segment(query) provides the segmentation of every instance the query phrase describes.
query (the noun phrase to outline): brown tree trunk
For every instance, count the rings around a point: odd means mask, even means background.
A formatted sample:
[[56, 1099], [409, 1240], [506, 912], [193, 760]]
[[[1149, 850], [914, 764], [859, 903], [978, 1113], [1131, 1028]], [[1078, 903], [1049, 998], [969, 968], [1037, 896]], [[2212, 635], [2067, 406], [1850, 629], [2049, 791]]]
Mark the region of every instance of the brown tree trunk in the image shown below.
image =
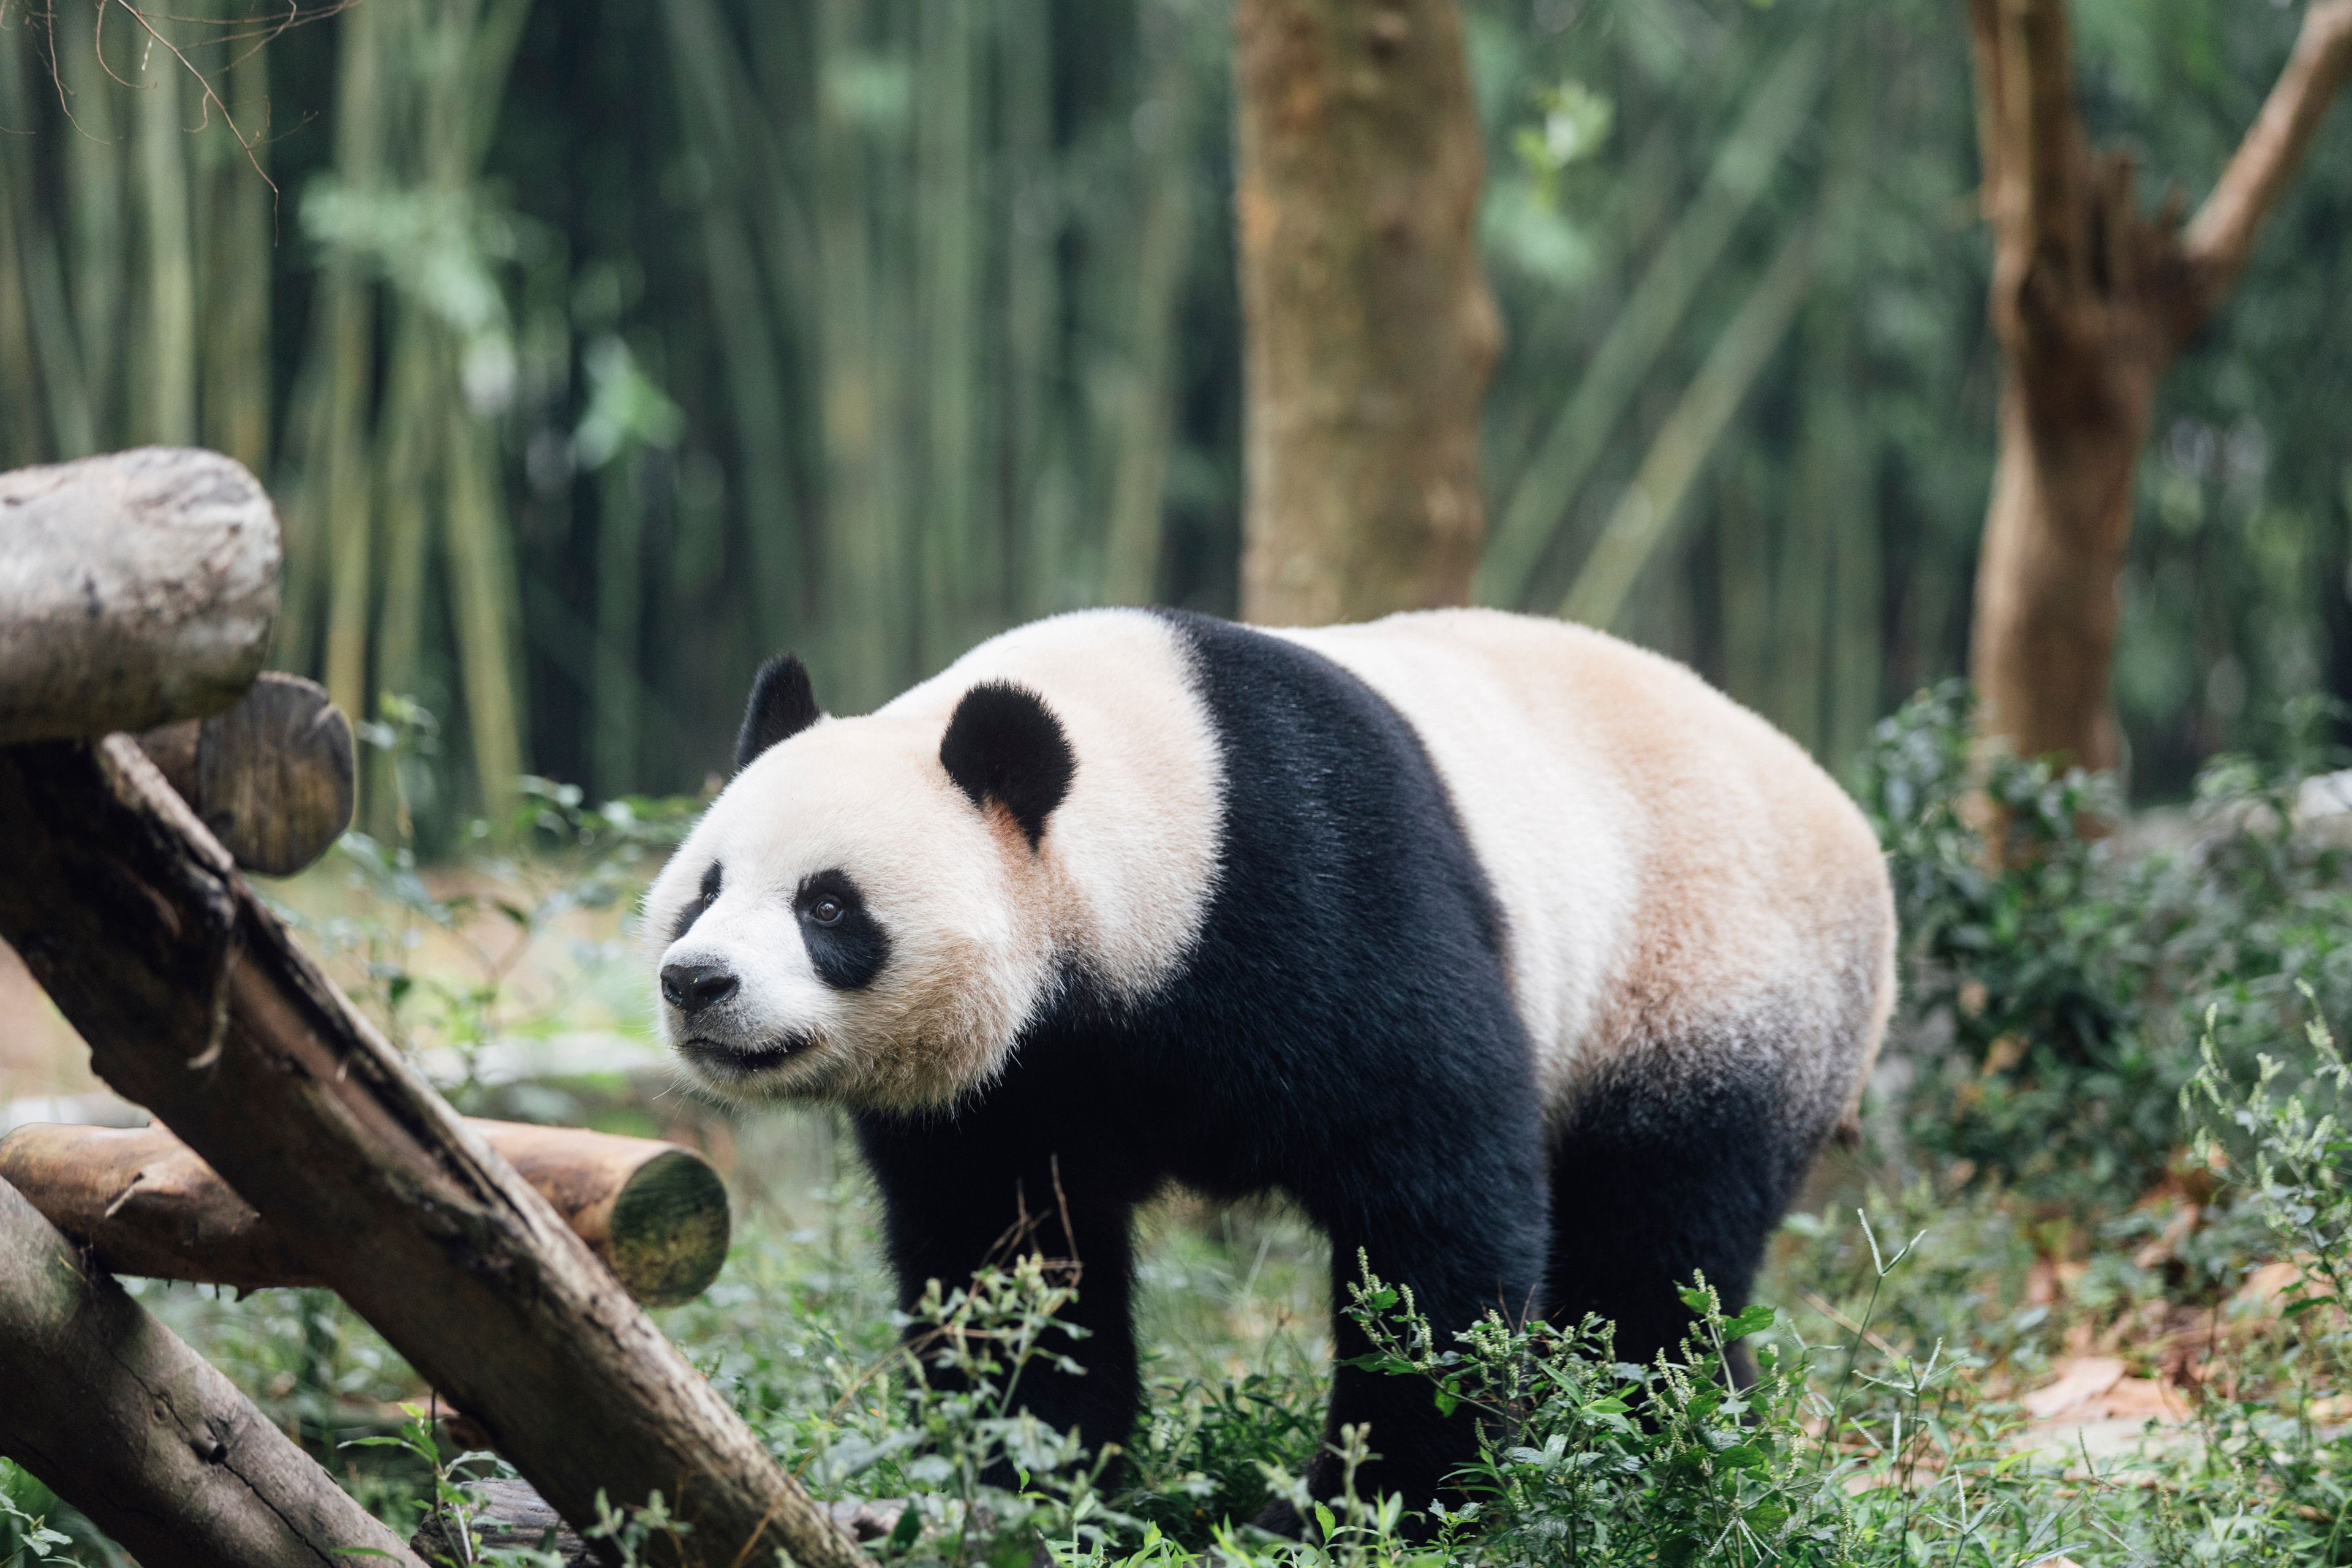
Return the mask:
[[1477, 431], [1480, 405], [1499, 342], [1499, 321], [1479, 267], [1472, 234], [1484, 165], [1455, 0], [1236, 0], [1237, 216], [1245, 334], [1245, 502], [1243, 609], [1247, 619], [1272, 624], [1318, 624], [1466, 602], [1485, 530]]
[[2178, 195], [2153, 218], [2137, 209], [2129, 155], [2093, 152], [2076, 117], [2064, 0], [1969, 0], [1985, 210], [1996, 235], [1990, 318], [2005, 352], [1999, 459], [1979, 562], [1970, 669], [1982, 699], [1981, 731], [2024, 756], [2052, 755], [2098, 769], [2115, 764], [2118, 749], [2107, 694], [2117, 619], [2115, 588], [2129, 533], [2133, 473], [2162, 376], [2179, 350], [2209, 318], [2241, 273], [2261, 219], [2284, 188], [2352, 63], [2352, 0], [2326, 0], [2308, 8], [2294, 50], [2259, 117], [2196, 217], [2183, 229]]

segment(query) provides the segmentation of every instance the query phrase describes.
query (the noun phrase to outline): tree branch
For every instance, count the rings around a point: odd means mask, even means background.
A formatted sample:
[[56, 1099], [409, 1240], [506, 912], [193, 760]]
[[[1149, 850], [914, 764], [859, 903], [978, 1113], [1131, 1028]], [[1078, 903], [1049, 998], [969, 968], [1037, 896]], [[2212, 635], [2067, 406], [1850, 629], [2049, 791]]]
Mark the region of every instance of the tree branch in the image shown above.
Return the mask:
[[2194, 331], [2235, 282], [2250, 255], [2256, 230], [2294, 174], [2329, 106], [2352, 72], [2352, 0], [2322, 0], [2307, 8], [2294, 50], [2257, 118], [2183, 237], [2182, 250], [2198, 278], [2197, 300], [2182, 334]]

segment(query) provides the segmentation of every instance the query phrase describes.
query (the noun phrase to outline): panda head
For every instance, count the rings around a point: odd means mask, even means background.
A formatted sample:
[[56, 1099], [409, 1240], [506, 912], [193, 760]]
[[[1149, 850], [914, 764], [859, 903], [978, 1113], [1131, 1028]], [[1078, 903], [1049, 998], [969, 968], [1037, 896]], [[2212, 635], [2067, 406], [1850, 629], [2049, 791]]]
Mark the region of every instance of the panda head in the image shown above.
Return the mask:
[[739, 740], [736, 773], [649, 890], [646, 905], [665, 1034], [693, 1078], [736, 1098], [819, 1097], [877, 1110], [949, 1106], [996, 1075], [1055, 972], [1049, 825], [1076, 771], [1063, 726], [1035, 692], [1006, 682], [982, 682], [962, 692], [947, 719], [890, 710], [854, 720], [824, 715], [800, 661], [785, 656], [760, 671]]

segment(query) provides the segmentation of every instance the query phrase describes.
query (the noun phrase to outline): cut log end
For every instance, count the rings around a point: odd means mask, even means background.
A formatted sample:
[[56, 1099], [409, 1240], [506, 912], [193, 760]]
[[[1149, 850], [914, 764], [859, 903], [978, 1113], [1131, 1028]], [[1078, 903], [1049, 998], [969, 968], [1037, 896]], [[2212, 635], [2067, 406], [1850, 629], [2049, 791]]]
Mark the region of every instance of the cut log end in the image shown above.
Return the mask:
[[724, 1186], [709, 1162], [680, 1147], [660, 1152], [633, 1171], [614, 1201], [608, 1236], [600, 1254], [634, 1298], [651, 1306], [675, 1306], [700, 1296], [715, 1279], [725, 1260], [730, 1237], [729, 1205]]
[[288, 877], [317, 861], [351, 825], [357, 802], [352, 727], [322, 686], [299, 677], [268, 672], [230, 710], [202, 721], [185, 721], [140, 735], [141, 747], [242, 868], [265, 875]]

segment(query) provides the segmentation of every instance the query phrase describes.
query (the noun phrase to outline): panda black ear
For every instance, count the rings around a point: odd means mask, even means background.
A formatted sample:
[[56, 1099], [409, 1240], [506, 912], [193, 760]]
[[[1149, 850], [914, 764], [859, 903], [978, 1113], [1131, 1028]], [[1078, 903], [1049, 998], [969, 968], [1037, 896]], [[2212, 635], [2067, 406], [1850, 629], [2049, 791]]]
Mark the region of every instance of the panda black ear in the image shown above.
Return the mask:
[[735, 766], [739, 771], [772, 746], [814, 725], [824, 715], [814, 698], [809, 674], [795, 655], [787, 654], [770, 659], [758, 672], [737, 742]]
[[1035, 692], [1008, 682], [988, 682], [971, 688], [958, 703], [940, 744], [940, 760], [952, 781], [979, 806], [992, 798], [1004, 805], [1023, 829], [1034, 849], [1041, 839], [1047, 817], [1064, 799], [1075, 773], [1075, 757], [1060, 722]]

